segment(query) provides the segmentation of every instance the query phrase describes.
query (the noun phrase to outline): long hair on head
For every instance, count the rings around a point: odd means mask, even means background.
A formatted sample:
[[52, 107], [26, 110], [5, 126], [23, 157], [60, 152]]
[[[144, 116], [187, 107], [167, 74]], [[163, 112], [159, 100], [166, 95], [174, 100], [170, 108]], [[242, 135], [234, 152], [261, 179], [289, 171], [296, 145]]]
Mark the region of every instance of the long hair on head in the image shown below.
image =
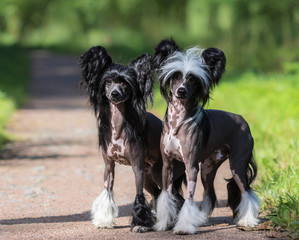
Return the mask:
[[111, 139], [111, 125], [110, 121], [111, 117], [110, 107], [110, 103], [105, 94], [105, 84], [107, 79], [112, 76], [121, 76], [122, 79], [128, 83], [132, 90], [132, 94], [129, 99], [125, 102], [126, 106], [125, 121], [126, 141], [133, 142], [138, 139], [142, 140], [146, 121], [146, 109], [147, 101], [152, 102], [153, 73], [152, 58], [149, 54], [144, 54], [131, 62], [132, 63], [128, 66], [113, 63], [111, 58], [103, 47], [99, 46], [95, 47], [92, 47], [79, 58], [79, 62], [82, 72], [82, 78], [79, 84], [82, 89], [84, 89], [89, 96], [89, 101], [94, 110], [98, 122], [99, 138], [99, 145], [104, 147], [105, 152]]
[[100, 107], [102, 104], [102, 98], [98, 99], [100, 88], [99, 90], [100, 83], [101, 85], [102, 76], [105, 71], [112, 63], [112, 59], [108, 54], [105, 48], [100, 46], [96, 46], [91, 48], [86, 52], [79, 57], [79, 64], [81, 68], [82, 77], [79, 83], [80, 88], [86, 91], [86, 94], [89, 95], [89, 99], [90, 103], [93, 108], [96, 115], [100, 112]]

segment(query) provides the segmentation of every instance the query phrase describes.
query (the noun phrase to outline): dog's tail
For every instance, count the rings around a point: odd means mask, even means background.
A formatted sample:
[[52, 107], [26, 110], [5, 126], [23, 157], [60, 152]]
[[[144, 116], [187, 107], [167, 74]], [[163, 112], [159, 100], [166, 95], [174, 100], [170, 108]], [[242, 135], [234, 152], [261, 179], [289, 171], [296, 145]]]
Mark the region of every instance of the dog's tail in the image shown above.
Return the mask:
[[[232, 178], [227, 180], [228, 184], [227, 183], [228, 199], [228, 206], [233, 210], [234, 214], [241, 200], [241, 192], [234, 178]], [[257, 175], [257, 167], [253, 154], [251, 154], [249, 159], [247, 163], [245, 171], [246, 171], [246, 179], [245, 190], [248, 191], [251, 189], [250, 186], [255, 179]]]
[[247, 176], [248, 188], [249, 186], [255, 179], [257, 175], [257, 167], [255, 159], [252, 153], [250, 157], [250, 158], [247, 164], [246, 173]]

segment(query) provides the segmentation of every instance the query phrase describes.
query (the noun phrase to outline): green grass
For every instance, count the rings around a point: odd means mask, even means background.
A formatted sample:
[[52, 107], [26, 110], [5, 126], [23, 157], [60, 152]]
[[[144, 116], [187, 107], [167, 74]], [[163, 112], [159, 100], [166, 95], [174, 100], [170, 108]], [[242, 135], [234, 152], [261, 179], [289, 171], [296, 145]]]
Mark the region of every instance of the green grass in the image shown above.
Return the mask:
[[[287, 230], [294, 234], [298, 233], [299, 173], [299, 136], [298, 132], [299, 126], [299, 72], [294, 72], [292, 67], [292, 72], [284, 74], [257, 75], [253, 73], [247, 73], [237, 78], [227, 79], [223, 80], [219, 86], [215, 88], [210, 102], [207, 108], [214, 108], [241, 114], [249, 123], [255, 142], [255, 155], [258, 165], [258, 177], [254, 187], [263, 202], [262, 207], [263, 212], [277, 230]], [[156, 91], [155, 104], [152, 111], [161, 117], [164, 115], [166, 106], [157, 89]]]
[[28, 54], [26, 49], [16, 46], [0, 46], [0, 111], [0, 149], [3, 144], [9, 140], [8, 136], [5, 132], [4, 128], [11, 116], [15, 108], [19, 107], [26, 101], [27, 97], [27, 88], [28, 82], [30, 78], [29, 67], [29, 59]]

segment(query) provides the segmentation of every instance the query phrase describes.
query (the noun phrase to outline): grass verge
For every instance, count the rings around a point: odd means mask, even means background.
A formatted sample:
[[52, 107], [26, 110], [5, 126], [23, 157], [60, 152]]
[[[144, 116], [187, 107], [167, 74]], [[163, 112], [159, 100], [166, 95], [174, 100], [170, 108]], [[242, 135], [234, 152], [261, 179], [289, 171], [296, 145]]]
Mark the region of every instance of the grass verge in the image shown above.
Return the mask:
[[29, 65], [29, 60], [28, 53], [26, 49], [18, 46], [4, 46], [0, 45], [0, 107], [0, 149], [3, 144], [9, 140], [9, 136], [5, 132], [4, 128], [11, 116], [14, 110], [25, 102], [27, 98], [27, 90], [28, 82], [30, 78]]

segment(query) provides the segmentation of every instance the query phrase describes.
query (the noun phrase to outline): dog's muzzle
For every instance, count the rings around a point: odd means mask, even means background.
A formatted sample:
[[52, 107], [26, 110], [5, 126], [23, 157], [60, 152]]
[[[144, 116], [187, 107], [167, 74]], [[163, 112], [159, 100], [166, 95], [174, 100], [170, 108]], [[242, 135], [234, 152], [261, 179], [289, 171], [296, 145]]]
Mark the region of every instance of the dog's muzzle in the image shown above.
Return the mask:
[[184, 99], [187, 98], [187, 90], [183, 87], [179, 87], [176, 92], [177, 97], [176, 95], [176, 97]]
[[111, 96], [114, 98], [118, 98], [120, 94], [118, 91], [115, 90], [111, 92]]
[[110, 97], [109, 98], [111, 102], [116, 103], [121, 102], [125, 99], [122, 98], [124, 98], [121, 92], [117, 91], [118, 90], [114, 90], [110, 93]]

